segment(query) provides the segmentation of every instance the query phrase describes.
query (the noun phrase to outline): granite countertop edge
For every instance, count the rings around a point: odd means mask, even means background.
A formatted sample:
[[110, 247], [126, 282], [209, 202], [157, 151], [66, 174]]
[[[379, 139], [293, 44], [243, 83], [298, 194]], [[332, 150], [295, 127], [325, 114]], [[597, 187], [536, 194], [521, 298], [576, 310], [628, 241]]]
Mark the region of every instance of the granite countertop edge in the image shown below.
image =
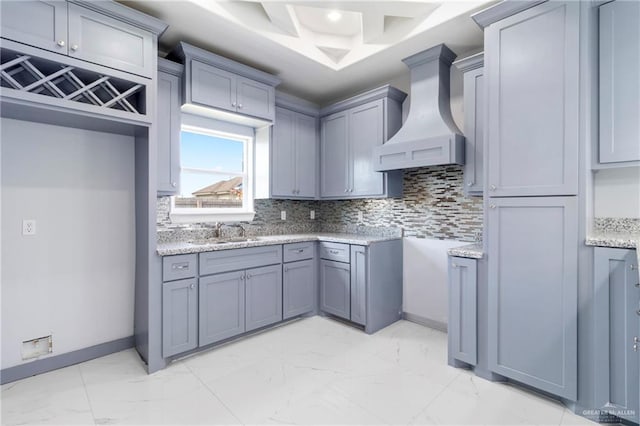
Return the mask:
[[447, 252], [449, 256], [462, 257], [464, 258], [479, 259], [483, 258], [484, 254], [482, 244], [470, 244], [448, 249]]
[[158, 244], [156, 252], [161, 256], [207, 252], [234, 249], [255, 247], [284, 244], [313, 241], [332, 242], [367, 246], [374, 243], [400, 239], [403, 237], [397, 236], [375, 236], [355, 234], [345, 234], [319, 233], [317, 234], [297, 234], [265, 236], [251, 237], [258, 239], [254, 241], [233, 242], [221, 244], [217, 243], [203, 244], [197, 244], [186, 242], [179, 242]]
[[603, 247], [616, 248], [637, 249], [640, 244], [640, 234], [635, 233], [619, 232], [595, 231], [587, 235], [585, 242], [586, 246]]

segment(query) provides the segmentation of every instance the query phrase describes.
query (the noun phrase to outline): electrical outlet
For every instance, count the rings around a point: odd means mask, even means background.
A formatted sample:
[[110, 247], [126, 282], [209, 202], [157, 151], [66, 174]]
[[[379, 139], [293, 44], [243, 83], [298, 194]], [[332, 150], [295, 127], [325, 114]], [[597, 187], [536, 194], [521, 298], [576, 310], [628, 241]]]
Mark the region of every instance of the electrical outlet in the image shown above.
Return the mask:
[[29, 236], [36, 235], [36, 220], [30, 219], [24, 219], [22, 223], [22, 235], [25, 236]]
[[315, 210], [310, 210], [310, 219], [313, 220], [315, 219]]
[[284, 211], [281, 211], [281, 220], [285, 221], [287, 216], [286, 211], [282, 210]]
[[363, 222], [363, 211], [358, 211], [358, 222]]

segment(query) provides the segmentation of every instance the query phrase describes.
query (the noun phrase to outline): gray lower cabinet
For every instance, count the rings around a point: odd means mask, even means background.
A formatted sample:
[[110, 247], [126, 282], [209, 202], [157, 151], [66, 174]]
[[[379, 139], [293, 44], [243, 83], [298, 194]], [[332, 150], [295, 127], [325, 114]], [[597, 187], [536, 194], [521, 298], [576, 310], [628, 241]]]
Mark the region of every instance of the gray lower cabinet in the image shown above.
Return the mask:
[[465, 194], [470, 195], [483, 195], [483, 161], [484, 131], [485, 127], [484, 120], [484, 111], [485, 107], [484, 100], [484, 54], [480, 53], [453, 63], [464, 73], [464, 125], [465, 145], [464, 186]]
[[487, 215], [488, 245], [488, 326], [489, 368], [496, 373], [569, 400], [577, 400], [577, 256], [578, 226], [576, 197], [525, 197], [521, 198], [490, 198]]
[[637, 259], [635, 250], [596, 247], [594, 251], [594, 297], [595, 338], [594, 343], [595, 363], [594, 367], [595, 379], [595, 407], [638, 424], [640, 407], [640, 317], [640, 290]]
[[[110, 17], [95, 10], [71, 2], [29, 0], [25, 1], [4, 1], [0, 3], [1, 11], [1, 33], [2, 37], [87, 61], [147, 77], [153, 77], [155, 62], [155, 38], [152, 33], [121, 20]], [[122, 14], [135, 13], [122, 6]]]
[[366, 309], [367, 273], [367, 256], [365, 247], [352, 245], [351, 250], [350, 271], [351, 275], [350, 280], [350, 320], [355, 323], [362, 325], [366, 325]]
[[477, 362], [477, 263], [475, 259], [455, 257], [449, 257], [449, 269], [448, 273], [449, 289], [449, 319], [448, 323], [449, 357], [475, 366]]
[[281, 321], [283, 317], [282, 308], [282, 268], [280, 264], [246, 270], [245, 275], [245, 331], [250, 331], [256, 329]]
[[318, 157], [317, 128], [317, 118], [280, 107], [276, 107], [276, 119], [273, 125], [271, 151], [272, 158], [271, 167], [271, 196], [278, 198], [315, 198], [317, 194], [317, 161]]
[[180, 109], [182, 97], [182, 81], [183, 65], [159, 58], [158, 63], [157, 88], [157, 141], [158, 163], [157, 173], [158, 181], [158, 192], [163, 195], [174, 195], [179, 192], [180, 182], [180, 143], [181, 113]]
[[575, 195], [578, 191], [579, 95], [579, 45], [580, 33], [579, 22], [580, 2], [551, 2], [543, 3], [492, 24], [485, 29], [485, 78], [488, 110], [486, 112], [488, 156], [487, 173], [488, 195], [493, 196], [524, 196]]
[[376, 198], [399, 196], [402, 192], [402, 172], [379, 173], [374, 170], [373, 150], [387, 141], [401, 126], [401, 103], [407, 95], [397, 90], [386, 86], [367, 93], [325, 108], [321, 110], [320, 131], [320, 197], [336, 199], [363, 198], [367, 197]]
[[605, 4], [599, 7], [599, 126], [599, 163], [627, 163], [631, 161], [640, 161], [640, 103], [639, 99], [640, 89], [640, 21], [640, 2], [616, 0]]
[[199, 343], [201, 347], [245, 332], [245, 271], [234, 271], [199, 278]]
[[351, 294], [350, 285], [351, 273], [350, 264], [322, 259], [320, 262], [320, 278], [321, 296], [320, 306], [321, 310], [336, 316], [349, 320], [351, 315]]
[[283, 264], [283, 320], [314, 311], [316, 299], [315, 295], [316, 289], [316, 278], [317, 276], [316, 263], [314, 259], [310, 259]]
[[198, 288], [195, 278], [163, 283], [162, 294], [162, 349], [163, 357], [167, 357], [193, 349], [198, 346]]

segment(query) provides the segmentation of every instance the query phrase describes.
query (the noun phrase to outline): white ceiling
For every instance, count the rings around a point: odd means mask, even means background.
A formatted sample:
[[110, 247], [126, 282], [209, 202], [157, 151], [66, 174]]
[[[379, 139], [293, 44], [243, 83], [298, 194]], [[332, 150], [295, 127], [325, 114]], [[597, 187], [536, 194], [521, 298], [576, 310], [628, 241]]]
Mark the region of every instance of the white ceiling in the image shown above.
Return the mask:
[[[181, 40], [279, 76], [283, 81], [279, 89], [323, 105], [390, 81], [402, 81], [405, 86], [408, 72], [401, 59], [443, 42], [461, 57], [482, 50], [482, 32], [470, 18], [471, 14], [488, 6], [492, 1], [470, 0], [351, 1], [274, 0], [270, 1], [249, 0], [229, 1], [200, 0], [118, 0], [126, 5], [161, 19], [170, 25], [159, 41], [161, 50], [168, 52]], [[342, 17], [336, 23], [326, 17], [330, 11], [338, 11]]]

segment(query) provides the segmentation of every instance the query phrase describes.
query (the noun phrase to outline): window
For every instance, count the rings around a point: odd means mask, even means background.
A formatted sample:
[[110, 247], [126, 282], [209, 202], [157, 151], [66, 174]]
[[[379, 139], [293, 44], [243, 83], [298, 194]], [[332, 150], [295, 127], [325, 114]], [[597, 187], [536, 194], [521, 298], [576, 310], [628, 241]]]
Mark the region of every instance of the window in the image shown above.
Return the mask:
[[243, 221], [253, 219], [252, 153], [253, 139], [249, 137], [220, 132], [205, 128], [183, 125], [181, 133], [180, 148], [181, 176], [180, 194], [172, 198], [171, 218], [173, 222], [184, 223], [219, 221]]

